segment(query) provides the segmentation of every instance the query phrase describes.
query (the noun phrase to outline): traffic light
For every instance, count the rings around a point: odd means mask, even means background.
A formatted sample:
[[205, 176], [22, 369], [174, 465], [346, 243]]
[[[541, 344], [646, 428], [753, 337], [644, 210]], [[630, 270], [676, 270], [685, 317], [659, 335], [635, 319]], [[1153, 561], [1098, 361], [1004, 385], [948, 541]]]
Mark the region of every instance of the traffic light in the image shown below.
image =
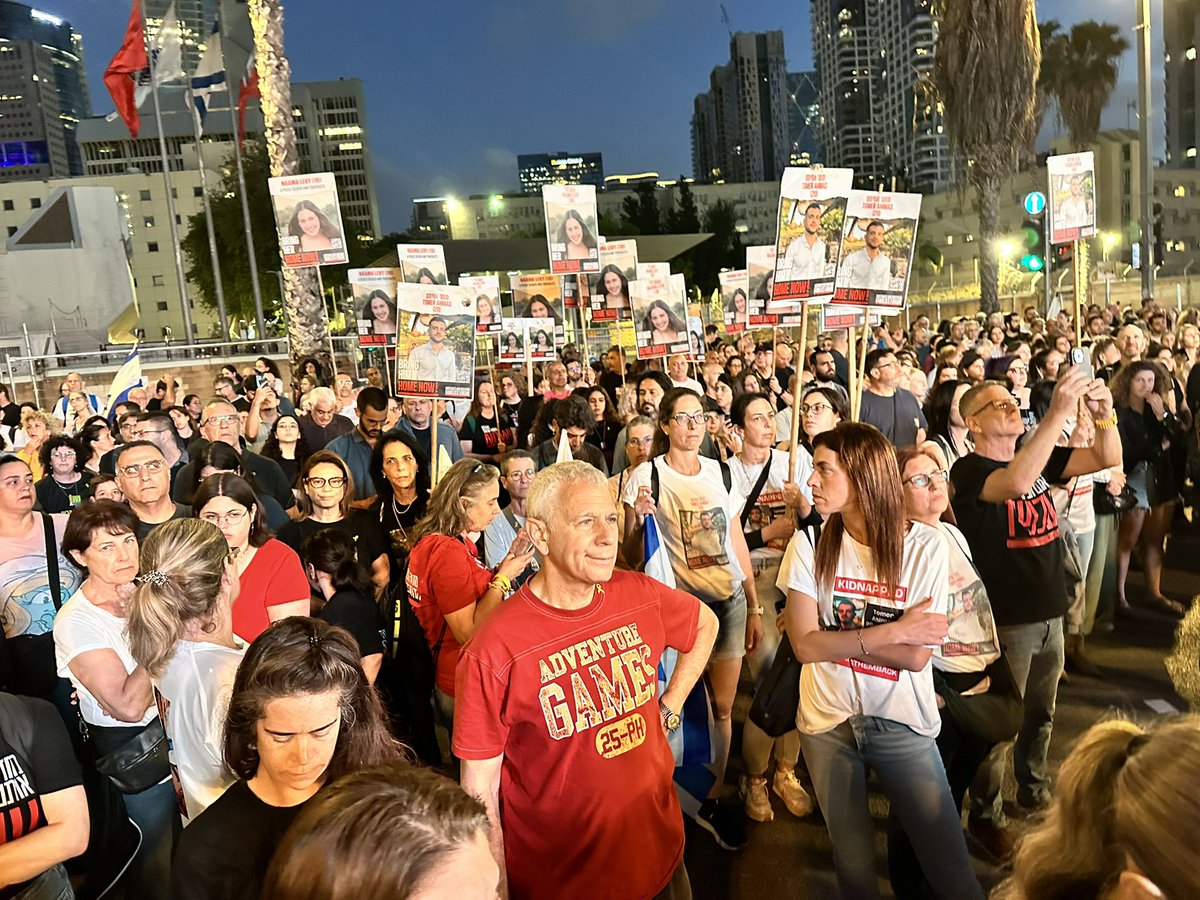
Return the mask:
[[1051, 268], [1055, 271], [1070, 267], [1073, 262], [1073, 255], [1074, 247], [1072, 243], [1055, 245], [1052, 249], [1053, 253], [1051, 260]]
[[1162, 265], [1164, 261], [1165, 251], [1165, 246], [1163, 236], [1163, 223], [1162, 216], [1163, 208], [1161, 203], [1155, 202], [1152, 207], [1153, 248], [1154, 256], [1154, 262], [1156, 266]]
[[1040, 216], [1027, 216], [1021, 227], [1020, 235], [1021, 243], [1019, 266], [1026, 271], [1033, 272], [1042, 271], [1045, 267], [1044, 245], [1045, 247], [1044, 217]]

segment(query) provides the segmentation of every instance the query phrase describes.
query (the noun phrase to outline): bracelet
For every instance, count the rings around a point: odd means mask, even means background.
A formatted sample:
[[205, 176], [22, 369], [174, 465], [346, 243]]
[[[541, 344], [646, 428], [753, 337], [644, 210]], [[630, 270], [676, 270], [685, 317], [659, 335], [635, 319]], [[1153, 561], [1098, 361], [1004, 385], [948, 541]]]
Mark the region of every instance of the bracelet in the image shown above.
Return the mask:
[[1110, 416], [1104, 419], [1094, 419], [1094, 424], [1097, 430], [1103, 430], [1117, 426], [1117, 416], [1114, 409]]
[[761, 605], [754, 607], [747, 607], [747, 615], [755, 615], [762, 616], [764, 613], [764, 609]]
[[856, 629], [855, 633], [859, 641], [860, 647], [864, 656], [869, 656], [870, 654], [866, 648], [863, 640], [862, 633], [862, 629]]
[[496, 573], [490, 584], [490, 586], [499, 588], [502, 592], [506, 593], [510, 591], [512, 587], [511, 580], [499, 573]]

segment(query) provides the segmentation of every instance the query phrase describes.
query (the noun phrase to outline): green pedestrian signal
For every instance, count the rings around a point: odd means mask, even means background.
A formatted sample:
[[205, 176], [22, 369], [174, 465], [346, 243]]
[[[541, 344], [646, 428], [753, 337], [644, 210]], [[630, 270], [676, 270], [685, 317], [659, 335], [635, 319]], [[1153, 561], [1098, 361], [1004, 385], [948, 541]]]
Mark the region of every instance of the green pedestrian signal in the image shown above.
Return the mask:
[[1042, 256], [1030, 253], [1023, 256], [1020, 261], [1020, 266], [1026, 270], [1032, 272], [1036, 272], [1041, 271], [1044, 267], [1044, 260]]
[[1039, 272], [1045, 268], [1046, 262], [1044, 254], [1045, 240], [1045, 223], [1044, 216], [1027, 216], [1022, 224], [1020, 234], [1021, 244], [1024, 249], [1019, 261], [1019, 266], [1026, 271], [1033, 272]]

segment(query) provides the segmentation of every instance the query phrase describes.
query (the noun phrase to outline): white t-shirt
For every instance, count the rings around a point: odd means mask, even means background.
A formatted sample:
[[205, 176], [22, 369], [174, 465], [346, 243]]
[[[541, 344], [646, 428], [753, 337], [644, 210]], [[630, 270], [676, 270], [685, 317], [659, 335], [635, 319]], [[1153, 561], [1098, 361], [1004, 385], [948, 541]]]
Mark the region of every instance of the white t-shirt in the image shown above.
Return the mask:
[[183, 788], [184, 822], [189, 823], [219, 797], [236, 779], [226, 768], [223, 761], [224, 722], [236, 672], [245, 648], [234, 649], [207, 642], [179, 641], [161, 677], [155, 681], [165, 730], [170, 740], [170, 760]]
[[740, 484], [738, 475], [731, 470], [733, 488], [727, 493], [718, 461], [699, 456], [700, 472], [692, 477], [678, 474], [661, 458], [641, 464], [626, 479], [622, 502], [634, 507], [640, 487], [651, 485], [651, 466], [656, 464], [659, 475], [659, 494], [656, 516], [656, 523], [672, 565], [678, 587], [709, 601], [726, 600], [733, 596], [734, 590], [745, 578], [731, 545], [731, 528], [740, 524], [737, 519], [749, 487]]
[[[772, 449], [767, 478], [755, 501], [745, 528], [746, 532], [758, 531], [779, 517], [790, 514], [784, 499], [783, 488], [787, 481], [788, 453]], [[785, 540], [772, 540], [762, 547], [750, 551], [759, 602], [771, 617], [775, 614], [774, 603], [785, 596], [777, 586], [781, 564], [787, 544]], [[735, 476], [734, 485], [741, 483], [745, 490], [743, 505], [761, 475], [764, 464], [747, 466], [737, 455], [727, 461]], [[811, 489], [806, 483], [812, 472], [812, 459], [806, 448], [799, 447], [792, 479], [799, 486], [801, 493], [811, 502]]]
[[[1096, 525], [1093, 494], [1095, 490], [1096, 480], [1093, 473], [1078, 476], [1071, 481], [1068, 487], [1051, 487], [1051, 495], [1060, 519], [1066, 518], [1076, 535], [1085, 535], [1095, 531]], [[1100, 490], [1106, 490], [1103, 485]]]
[[672, 385], [676, 388], [683, 388], [691, 390], [703, 397], [705, 393], [703, 386], [694, 378], [688, 377], [680, 381], [671, 378]]
[[132, 657], [124, 631], [126, 620], [97, 607], [78, 589], [62, 607], [54, 621], [53, 632], [58, 676], [70, 679], [78, 694], [80, 711], [86, 724], [107, 727], [126, 727], [149, 724], [157, 715], [153, 704], [149, 706], [140, 720], [136, 722], [121, 721], [104, 712], [99, 702], [71, 671], [69, 665], [76, 657], [93, 650], [111, 650], [116, 653], [127, 675], [134, 671], [138, 664]]
[[947, 611], [949, 629], [947, 641], [934, 649], [933, 664], [938, 670], [954, 672], [981, 672], [1000, 656], [1000, 646], [992, 611], [986, 588], [973, 564], [966, 539], [955, 526], [942, 522], [937, 526], [946, 536], [950, 553], [949, 588]]
[[[34, 513], [29, 531], [22, 537], [0, 537], [0, 623], [8, 637], [43, 634], [52, 631], [56, 610], [49, 584], [44, 526], [39, 514]], [[83, 582], [79, 571], [58, 548], [57, 558], [60, 581], [60, 602], [71, 597]], [[65, 532], [67, 515], [55, 514], [50, 516], [59, 549]]]
[[[933, 597], [931, 612], [946, 613], [949, 590], [949, 549], [942, 534], [928, 525], [912, 523], [904, 539], [900, 583], [888, 598], [876, 578], [870, 550], [844, 534], [831, 594], [820, 594], [815, 583], [812, 545], [807, 530], [796, 532], [789, 546], [786, 582], [781, 577], [780, 588], [796, 590], [816, 599], [819, 622], [824, 630], [851, 630], [895, 620], [912, 604]], [[852, 659], [804, 664], [802, 668], [797, 728], [804, 734], [823, 734], [855, 715], [879, 717], [907, 725], [919, 734], [934, 738], [941, 728], [929, 663], [917, 673]]]

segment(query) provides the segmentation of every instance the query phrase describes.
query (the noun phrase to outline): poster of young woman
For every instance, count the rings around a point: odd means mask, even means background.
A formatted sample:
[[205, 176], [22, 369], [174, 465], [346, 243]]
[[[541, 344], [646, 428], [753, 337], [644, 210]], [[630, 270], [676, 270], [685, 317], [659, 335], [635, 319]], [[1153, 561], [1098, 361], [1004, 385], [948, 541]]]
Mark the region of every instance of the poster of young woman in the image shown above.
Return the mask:
[[704, 337], [705, 329], [702, 319], [697, 316], [689, 316], [687, 320], [689, 345], [687, 356], [690, 361], [703, 362], [705, 354], [705, 346]]
[[564, 338], [563, 321], [564, 317], [560, 277], [552, 274], [518, 273], [510, 276], [515, 316], [523, 318], [548, 318], [553, 320], [554, 330], [553, 338], [561, 342]]
[[283, 266], [293, 268], [344, 264], [349, 261], [334, 175], [330, 172], [268, 178], [268, 182], [276, 223]]
[[557, 359], [554, 334], [554, 320], [544, 317], [532, 317], [524, 320], [525, 326], [527, 355], [531, 362], [547, 362]]
[[407, 341], [399, 342], [395, 365], [396, 392], [399, 396], [426, 397], [445, 399], [471, 399], [473, 386], [475, 339], [475, 295], [466, 287], [399, 283], [397, 287], [397, 304], [402, 320], [421, 323], [425, 328], [422, 334], [410, 329]]
[[843, 236], [842, 260], [838, 268], [833, 299], [834, 304], [875, 307], [884, 312], [904, 308], [922, 198], [922, 194], [910, 193], [851, 191], [848, 199]]
[[631, 304], [628, 283], [635, 279], [638, 261], [636, 240], [621, 240], [602, 243], [600, 247], [600, 272], [589, 277], [591, 321], [595, 323], [608, 322], [629, 318], [631, 314]]
[[527, 322], [524, 318], [505, 317], [499, 335], [499, 349], [498, 358], [500, 362], [520, 363], [525, 361], [527, 355], [526, 348], [526, 336]]
[[749, 327], [762, 326], [770, 326], [778, 324], [778, 315], [766, 313], [766, 303], [772, 297], [775, 269], [776, 245], [746, 247], [746, 259], [750, 293], [748, 312], [748, 323]]
[[682, 296], [672, 289], [669, 266], [665, 263], [639, 263], [637, 269], [638, 278], [630, 286], [638, 358], [656, 358], [678, 353], [686, 353], [688, 349], [687, 315]]
[[720, 293], [724, 317], [724, 330], [728, 333], [737, 333], [745, 330], [748, 322], [749, 306], [749, 278], [747, 270], [741, 270], [719, 272]]
[[381, 268], [349, 269], [348, 278], [352, 291], [360, 347], [386, 347], [393, 342], [399, 328], [399, 321], [395, 297], [399, 271], [395, 268]]
[[459, 286], [469, 289], [475, 298], [476, 312], [476, 333], [485, 334], [501, 333], [503, 320], [498, 276], [493, 275], [461, 276], [458, 281]]
[[811, 304], [827, 303], [834, 290], [837, 267], [841, 252], [842, 230], [847, 200], [853, 179], [853, 169], [817, 169], [790, 167], [784, 171], [781, 181], [776, 247], [776, 265], [773, 292], [767, 303], [767, 312], [782, 313], [798, 308], [798, 301], [808, 300]]
[[551, 274], [562, 275], [598, 272], [600, 268], [598, 216], [595, 187], [590, 185], [544, 185], [542, 189]]
[[411, 283], [445, 285], [449, 284], [447, 269], [444, 256], [444, 248], [440, 245], [401, 244], [397, 246], [397, 250], [403, 283]]

